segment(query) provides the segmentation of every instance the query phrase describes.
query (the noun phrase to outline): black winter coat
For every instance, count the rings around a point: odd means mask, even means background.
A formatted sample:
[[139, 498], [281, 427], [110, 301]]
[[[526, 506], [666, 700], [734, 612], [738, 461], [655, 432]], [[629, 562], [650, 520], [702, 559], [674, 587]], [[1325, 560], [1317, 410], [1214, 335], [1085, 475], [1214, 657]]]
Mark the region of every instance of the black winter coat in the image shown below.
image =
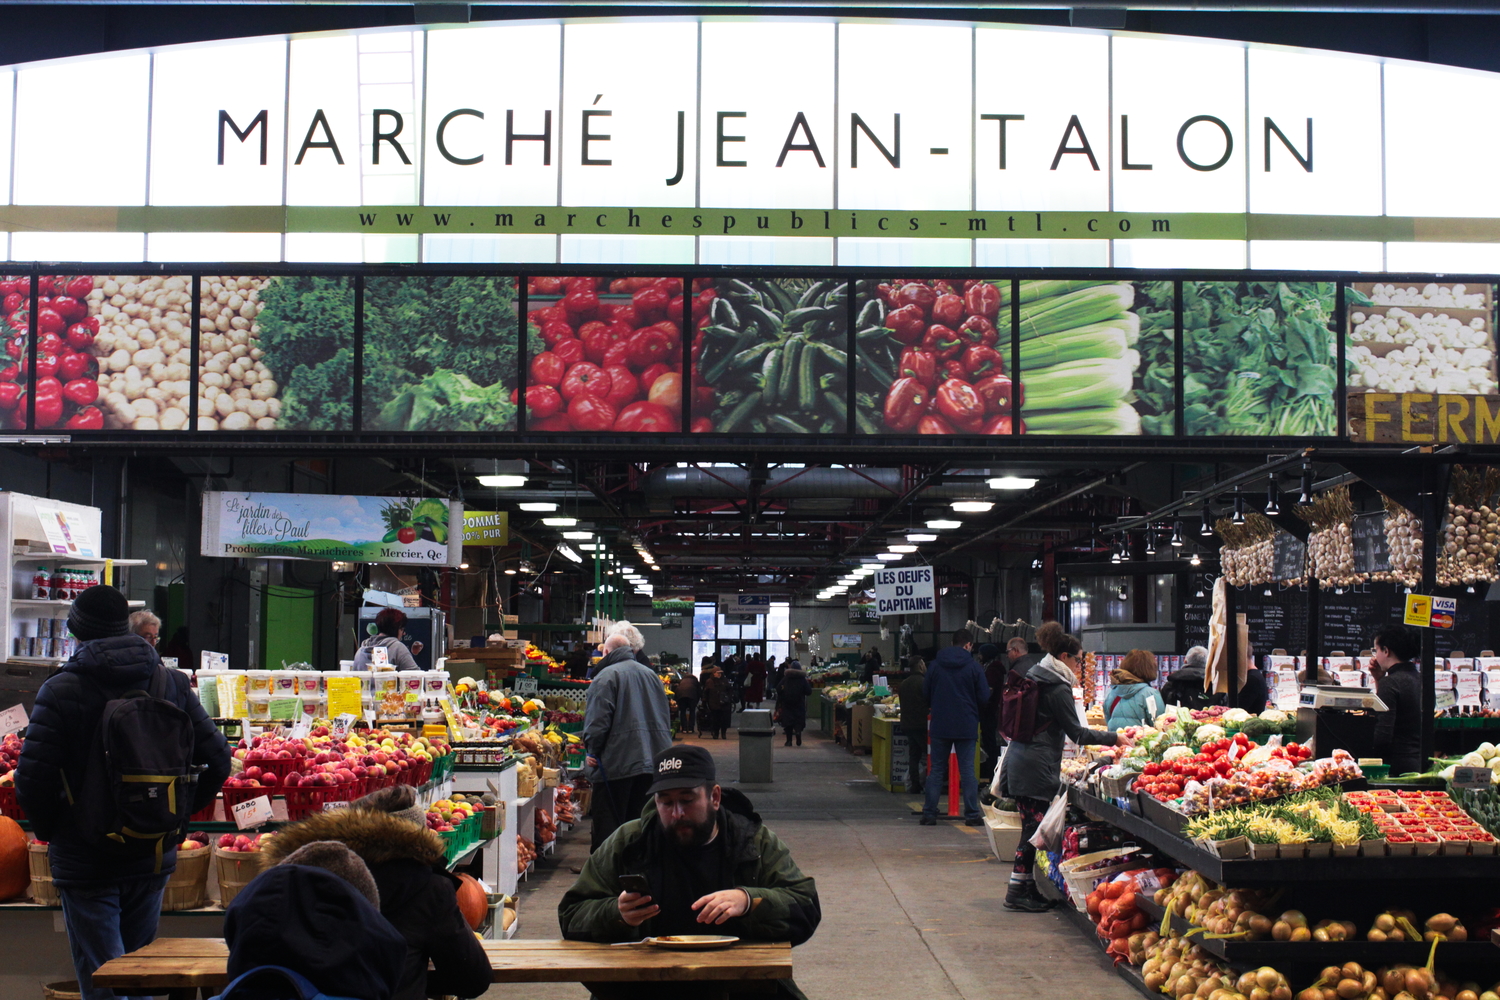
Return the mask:
[[427, 995], [469, 997], [482, 995], [492, 983], [492, 965], [459, 909], [456, 894], [458, 879], [447, 871], [441, 839], [433, 832], [383, 812], [351, 809], [315, 814], [280, 831], [267, 848], [268, 861], [275, 864], [309, 843], [326, 840], [340, 841], [367, 863], [379, 890], [381, 914], [400, 932], [406, 943], [404, 968], [391, 1000], [420, 1000]]
[[807, 699], [812, 690], [805, 672], [800, 669], [793, 668], [785, 671], [778, 686], [776, 703], [779, 723], [786, 731], [798, 731], [805, 728], [807, 716]]
[[1419, 673], [1410, 662], [1400, 662], [1392, 666], [1376, 685], [1376, 694], [1389, 710], [1375, 715], [1374, 751], [1392, 766], [1391, 775], [1424, 770], [1421, 749], [1422, 687]]
[[[84, 773], [106, 703], [128, 691], [146, 689], [161, 661], [149, 643], [137, 635], [87, 641], [39, 690], [16, 775], [17, 798], [38, 839], [51, 841], [49, 856], [53, 878], [60, 885], [120, 881], [149, 877], [158, 871], [154, 856], [123, 861], [88, 843], [73, 821], [71, 789], [83, 789]], [[167, 698], [188, 713], [195, 731], [194, 763], [207, 766], [194, 788], [193, 812], [210, 805], [230, 772], [230, 752], [223, 736], [207, 716], [184, 674], [172, 669]], [[176, 845], [162, 856], [160, 873], [175, 871]]]

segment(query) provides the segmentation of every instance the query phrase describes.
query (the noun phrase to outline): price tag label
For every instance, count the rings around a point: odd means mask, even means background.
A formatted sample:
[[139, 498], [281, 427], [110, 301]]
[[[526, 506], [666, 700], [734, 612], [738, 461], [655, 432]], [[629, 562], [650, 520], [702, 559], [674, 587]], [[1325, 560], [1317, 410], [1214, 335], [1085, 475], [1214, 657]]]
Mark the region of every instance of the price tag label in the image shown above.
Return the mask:
[[15, 705], [0, 713], [0, 736], [10, 735], [26, 727], [29, 720], [25, 708], [21, 705]]
[[1451, 783], [1453, 787], [1463, 789], [1487, 789], [1492, 785], [1491, 769], [1484, 767], [1456, 767]]
[[538, 682], [536, 678], [529, 676], [519, 676], [514, 679], [514, 692], [519, 695], [532, 695], [536, 693], [538, 689]]
[[1437, 690], [1435, 693], [1435, 710], [1442, 711], [1455, 707], [1457, 703], [1457, 699], [1452, 689], [1446, 690]]
[[349, 801], [325, 801], [322, 806], [323, 811], [331, 811], [349, 808], [351, 804]]
[[384, 666], [389, 664], [389, 651], [383, 646], [376, 646], [371, 648], [370, 662], [374, 665], [379, 666]]
[[314, 720], [312, 716], [304, 714], [299, 721], [293, 725], [288, 735], [290, 739], [299, 740], [306, 739], [310, 733], [311, 728]]
[[239, 830], [244, 830], [259, 827], [264, 825], [272, 820], [272, 810], [269, 796], [260, 796], [255, 798], [235, 804], [232, 808], [232, 814]]
[[1462, 706], [1479, 706], [1481, 702], [1481, 681], [1479, 675], [1471, 671], [1463, 671], [1456, 674], [1456, 690], [1458, 704]]
[[409, 705], [417, 703], [421, 701], [421, 696], [420, 692], [410, 690], [404, 691], [404, 702]]
[[340, 715], [334, 720], [333, 727], [333, 735], [341, 737], [347, 735], [358, 716], [350, 713], [345, 713]]

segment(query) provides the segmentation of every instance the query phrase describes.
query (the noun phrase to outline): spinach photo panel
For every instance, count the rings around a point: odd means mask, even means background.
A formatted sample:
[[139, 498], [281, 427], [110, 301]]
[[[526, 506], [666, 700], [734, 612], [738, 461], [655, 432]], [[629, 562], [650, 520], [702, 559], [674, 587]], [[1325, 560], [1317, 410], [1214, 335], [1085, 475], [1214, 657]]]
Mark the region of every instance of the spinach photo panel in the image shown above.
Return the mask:
[[515, 431], [518, 351], [516, 276], [455, 276], [405, 275], [367, 277], [364, 288], [363, 330], [362, 427], [367, 431], [450, 433]]
[[1191, 436], [1327, 436], [1336, 433], [1337, 349], [1333, 324], [1337, 290], [1332, 282], [1260, 281], [1186, 281], [1182, 283], [1184, 352], [1183, 391], [1185, 433]]

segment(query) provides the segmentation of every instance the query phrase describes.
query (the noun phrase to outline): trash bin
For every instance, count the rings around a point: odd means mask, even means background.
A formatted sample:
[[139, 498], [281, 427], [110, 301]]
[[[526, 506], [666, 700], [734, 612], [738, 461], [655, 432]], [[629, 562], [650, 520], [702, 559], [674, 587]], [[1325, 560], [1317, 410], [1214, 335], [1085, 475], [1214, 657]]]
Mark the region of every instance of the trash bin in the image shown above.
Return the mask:
[[773, 728], [770, 710], [747, 710], [742, 713], [738, 728], [739, 738], [739, 782], [753, 784], [773, 782], [772, 765]]

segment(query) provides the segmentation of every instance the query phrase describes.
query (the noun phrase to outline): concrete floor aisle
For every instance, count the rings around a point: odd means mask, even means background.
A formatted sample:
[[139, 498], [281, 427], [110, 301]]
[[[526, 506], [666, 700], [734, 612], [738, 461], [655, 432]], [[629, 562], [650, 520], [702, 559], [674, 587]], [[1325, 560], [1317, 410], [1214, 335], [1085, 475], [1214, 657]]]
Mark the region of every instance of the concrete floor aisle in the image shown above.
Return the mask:
[[[794, 952], [795, 979], [811, 1000], [858, 997], [868, 1000], [1007, 1000], [1047, 995], [1109, 1000], [1131, 1000], [1138, 995], [1114, 973], [1101, 952], [1058, 914], [1016, 914], [1001, 907], [1010, 866], [994, 859], [982, 830], [944, 821], [934, 828], [921, 827], [907, 809], [912, 796], [887, 793], [859, 760], [814, 729], [804, 735], [804, 747], [783, 748], [779, 731], [775, 739], [774, 784], [740, 786], [772, 829], [787, 843], [802, 870], [817, 880], [824, 918], [815, 937]], [[587, 821], [562, 840], [555, 858], [546, 859], [519, 891], [520, 938], [558, 938], [556, 906], [588, 854]], [[728, 740], [689, 740], [711, 750], [723, 784], [738, 784], [737, 736], [732, 730]], [[580, 985], [528, 985], [527, 1000], [581, 1000], [587, 994]], [[514, 988], [496, 987], [487, 997], [515, 996]]]

